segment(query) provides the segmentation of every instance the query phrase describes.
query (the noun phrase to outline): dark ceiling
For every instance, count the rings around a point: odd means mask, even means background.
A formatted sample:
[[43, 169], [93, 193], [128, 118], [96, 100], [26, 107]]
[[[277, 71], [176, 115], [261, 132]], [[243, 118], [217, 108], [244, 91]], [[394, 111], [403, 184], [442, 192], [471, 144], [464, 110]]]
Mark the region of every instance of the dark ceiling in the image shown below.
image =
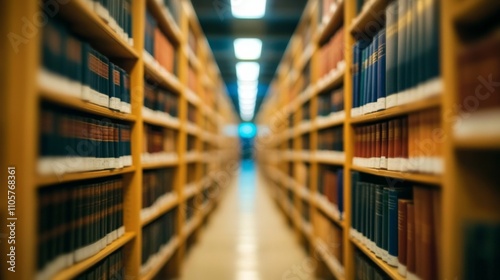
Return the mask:
[[232, 17], [230, 0], [191, 0], [200, 22], [219, 67], [231, 98], [235, 106], [238, 110], [237, 82], [235, 65], [237, 61], [234, 53], [233, 42], [235, 38], [259, 38], [263, 42], [261, 58], [257, 61], [260, 65], [259, 87], [256, 105], [257, 112], [274, 76], [277, 67], [302, 14], [307, 0], [267, 0], [265, 17], [258, 19], [240, 19]]

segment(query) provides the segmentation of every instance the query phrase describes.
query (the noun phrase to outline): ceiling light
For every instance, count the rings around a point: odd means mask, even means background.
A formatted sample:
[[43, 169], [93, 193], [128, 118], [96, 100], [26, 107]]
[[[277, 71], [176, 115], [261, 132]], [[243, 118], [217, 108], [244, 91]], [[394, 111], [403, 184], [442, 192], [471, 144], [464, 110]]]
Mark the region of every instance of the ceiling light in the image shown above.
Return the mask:
[[252, 60], [259, 59], [261, 55], [262, 46], [262, 42], [260, 39], [252, 38], [240, 38], [234, 40], [234, 46], [235, 54], [236, 58], [243, 60]]
[[260, 65], [256, 62], [238, 62], [236, 65], [237, 78], [241, 81], [254, 81], [258, 80], [260, 69]]
[[239, 99], [239, 103], [242, 104], [254, 104], [255, 106], [256, 102], [256, 99]]
[[238, 90], [258, 90], [258, 80], [247, 81], [239, 80], [237, 82]]
[[261, 18], [264, 16], [266, 8], [266, 0], [231, 0], [231, 7], [232, 15], [237, 18], [245, 18], [250, 19]]

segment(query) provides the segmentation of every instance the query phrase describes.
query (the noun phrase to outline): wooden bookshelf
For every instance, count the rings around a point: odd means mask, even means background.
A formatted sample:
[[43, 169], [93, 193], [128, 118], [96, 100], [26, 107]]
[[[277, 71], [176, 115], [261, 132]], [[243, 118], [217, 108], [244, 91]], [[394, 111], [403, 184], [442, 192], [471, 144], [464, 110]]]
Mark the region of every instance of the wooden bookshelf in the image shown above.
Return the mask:
[[[438, 80], [442, 85], [442, 89], [437, 87], [400, 105], [362, 115], [353, 116], [353, 68], [353, 44], [367, 34], [376, 22], [385, 21], [384, 11], [392, 0], [376, 0], [364, 1], [364, 7], [357, 12], [356, 1], [337, 1], [336, 7], [326, 19], [314, 20], [314, 13], [309, 10], [322, 4], [320, 0], [310, 0], [296, 31], [287, 48], [256, 119], [259, 125], [266, 126], [270, 130], [264, 143], [257, 152], [256, 157], [271, 189], [275, 190], [277, 203], [286, 215], [303, 244], [317, 244], [316, 237], [317, 225], [312, 218], [313, 236], [303, 230], [306, 222], [302, 220], [302, 210], [309, 211], [311, 217], [319, 212], [343, 229], [343, 276], [327, 260], [325, 254], [320, 254], [329, 271], [329, 275], [317, 275], [325, 278], [354, 279], [356, 270], [355, 263], [355, 251], [359, 250], [371, 260], [392, 279], [406, 279], [398, 274], [397, 269], [388, 265], [358, 241], [350, 237], [349, 231], [352, 222], [351, 211], [351, 170], [377, 178], [386, 178], [430, 187], [439, 193], [440, 217], [442, 223], [437, 241], [441, 242], [438, 255], [439, 279], [464, 278], [464, 233], [463, 224], [472, 221], [500, 221], [498, 185], [498, 177], [493, 170], [498, 164], [498, 154], [500, 150], [500, 138], [495, 131], [486, 131], [480, 134], [468, 134], [456, 127], [456, 120], [466, 121], [457, 109], [459, 94], [459, 73], [458, 52], [465, 46], [461, 34], [477, 27], [477, 22], [498, 9], [499, 1], [487, 0], [439, 1], [440, 35], [440, 75]], [[441, 152], [444, 169], [441, 174], [391, 171], [354, 165], [354, 129], [359, 126], [380, 122], [436, 108], [440, 112], [439, 127], [443, 134]], [[320, 168], [325, 165], [334, 168], [343, 168], [343, 191], [344, 213], [341, 221], [326, 202], [320, 201], [317, 185]], [[344, 45], [345, 65], [322, 76], [320, 48], [342, 25], [345, 29]], [[306, 94], [306, 90], [296, 90], [294, 86], [302, 73], [299, 67], [304, 64], [302, 52], [312, 42], [301, 42], [306, 23], [314, 31], [313, 42], [316, 51], [311, 58], [311, 83], [303, 85], [303, 89], [314, 88], [314, 94]], [[318, 95], [336, 87], [344, 87], [344, 115], [318, 116]], [[319, 131], [331, 127], [343, 127], [344, 157], [318, 150]], [[303, 209], [304, 187], [295, 185], [297, 178], [297, 167], [308, 164], [309, 180], [306, 185], [312, 199], [308, 209]], [[303, 105], [308, 103], [309, 107], [311, 128], [304, 128], [303, 115]], [[304, 151], [302, 144], [304, 133], [308, 133], [310, 150]], [[302, 154], [308, 154], [311, 158], [303, 158]]]
[[[16, 51], [7, 40], [5, 44], [5, 59], [0, 67], [6, 92], [1, 95], [0, 110], [2, 119], [10, 120], [2, 128], [2, 167], [16, 166], [18, 185], [16, 194], [18, 223], [16, 259], [16, 274], [8, 272], [5, 256], [2, 250], [0, 279], [35, 279], [37, 272], [37, 250], [38, 190], [65, 183], [76, 184], [85, 180], [104, 178], [120, 175], [124, 183], [124, 218], [125, 234], [92, 256], [56, 273], [51, 279], [73, 279], [122, 247], [125, 275], [134, 279], [177, 278], [181, 270], [187, 239], [186, 234], [197, 235], [200, 231], [201, 219], [209, 214], [221, 196], [208, 198], [208, 211], [195, 211], [190, 223], [186, 225], [184, 209], [188, 198], [201, 196], [201, 182], [215, 172], [227, 171], [226, 164], [238, 160], [237, 139], [223, 134], [224, 126], [237, 124], [238, 117], [233, 108], [215, 61], [201, 28], [189, 28], [188, 22], [196, 26], [197, 20], [189, 0], [178, 1], [179, 7], [177, 14], [158, 0], [131, 0], [132, 33], [133, 43], [125, 39], [84, 0], [75, 0], [60, 4], [58, 13], [71, 31], [126, 70], [130, 77], [131, 99], [131, 114], [125, 114], [81, 100], [78, 93], [66, 92], [63, 87], [42, 85], [38, 82], [42, 58], [42, 27], [21, 47]], [[46, 102], [62, 107], [131, 125], [132, 166], [116, 169], [40, 176], [36, 171], [39, 145], [39, 113], [41, 104]], [[152, 269], [141, 276], [142, 228], [174, 208], [176, 214], [175, 234]], [[175, 46], [176, 70], [171, 73], [159, 67], [159, 63], [146, 57], [144, 47], [146, 9], [155, 19], [159, 28]], [[143, 172], [150, 170], [168, 168], [175, 169], [172, 194], [141, 220]], [[145, 78], [179, 95], [178, 118], [168, 118], [143, 115], [144, 82]], [[176, 147], [172, 159], [156, 162], [142, 163], [143, 142], [146, 124], [176, 131]], [[32, 0], [21, 3], [0, 3], [4, 16], [0, 20], [5, 30], [18, 32], [20, 18], [30, 18], [42, 12], [43, 5], [37, 0]], [[195, 71], [196, 89], [188, 88], [187, 68], [191, 59], [206, 67], [208, 71]], [[197, 39], [196, 49], [188, 53], [188, 35], [192, 31]], [[186, 189], [188, 165], [195, 165], [190, 177], [194, 178], [193, 188]], [[193, 122], [188, 121], [188, 104], [194, 105], [197, 117]], [[188, 153], [186, 144], [188, 133], [195, 138], [194, 150]], [[203, 144], [203, 137], [211, 144], [208, 151]], [[207, 153], [218, 155], [207, 157], [203, 162], [201, 157]], [[203, 173], [202, 163], [209, 166], [207, 173]], [[1, 212], [0, 217], [4, 219], [5, 212]]]

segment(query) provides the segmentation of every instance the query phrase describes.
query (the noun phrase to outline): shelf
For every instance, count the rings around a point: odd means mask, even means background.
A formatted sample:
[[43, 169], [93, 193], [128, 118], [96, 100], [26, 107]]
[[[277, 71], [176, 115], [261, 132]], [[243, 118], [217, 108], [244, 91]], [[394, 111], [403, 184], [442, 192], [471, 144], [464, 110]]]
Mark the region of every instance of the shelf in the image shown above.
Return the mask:
[[173, 17], [169, 9], [163, 5], [163, 1], [159, 0], [147, 0], [147, 9], [152, 13], [161, 29], [168, 34], [171, 39], [173, 38], [178, 44], [181, 40], [182, 36], [181, 30], [175, 22]]
[[313, 122], [313, 130], [320, 130], [331, 127], [343, 125], [345, 120], [345, 113], [346, 112], [343, 111], [339, 112], [332, 113], [328, 116], [318, 116]]
[[431, 184], [439, 186], [442, 184], [442, 176], [440, 175], [424, 174], [404, 172], [383, 170], [384, 169], [377, 169], [361, 167], [353, 165], [351, 169], [361, 172], [379, 176], [383, 177], [387, 177], [401, 180], [406, 181], [411, 181], [420, 183]]
[[133, 122], [137, 119], [135, 115], [118, 112], [105, 107], [100, 106], [83, 100], [77, 97], [69, 95], [68, 93], [62, 92], [56, 89], [50, 89], [40, 85], [39, 90], [41, 99], [53, 103], [85, 112], [109, 118], [122, 121]]
[[136, 236], [135, 233], [128, 232], [110, 244], [93, 256], [75, 264], [68, 268], [56, 274], [52, 279], [55, 280], [60, 280], [71, 279], [75, 278], [80, 274], [108, 256], [126, 244], [130, 241]]
[[310, 41], [306, 47], [304, 51], [299, 59], [298, 66], [298, 71], [302, 71], [307, 64], [312, 58], [313, 55], [316, 51], [316, 43], [315, 45], [313, 41]]
[[343, 83], [346, 70], [345, 61], [344, 64], [340, 64], [341, 66], [339, 68], [331, 70], [328, 74], [326, 74], [322, 77], [319, 80], [316, 84], [316, 90], [317, 94], [319, 94], [331, 88], [333, 88], [339, 86]]
[[37, 177], [37, 186], [45, 186], [50, 185], [70, 182], [90, 179], [107, 177], [135, 172], [137, 169], [133, 166], [129, 167], [125, 167], [120, 169], [106, 170], [94, 171], [74, 173], [67, 173], [58, 175], [42, 176]]
[[155, 169], [159, 168], [175, 166], [175, 165], [179, 164], [179, 160], [178, 156], [174, 153], [170, 153], [172, 154], [164, 154], [165, 157], [168, 157], [166, 158], [161, 158], [157, 160], [152, 160], [142, 161], [142, 167], [144, 170], [149, 169]]
[[184, 233], [183, 237], [186, 238], [190, 236], [193, 231], [197, 228], [200, 222], [201, 221], [197, 218], [196, 217], [194, 214], [190, 221], [188, 221], [184, 228]]
[[344, 268], [337, 258], [336, 258], [328, 252], [328, 245], [320, 239], [316, 237], [315, 244], [316, 251], [320, 253], [320, 255], [330, 271], [334, 276], [336, 279], [341, 280], [345, 279], [345, 275]]
[[190, 103], [196, 106], [202, 103], [199, 97], [192, 89], [188, 88], [184, 91], [186, 98], [188, 101]]
[[190, 63], [196, 71], [202, 71], [202, 66], [200, 61], [193, 50], [188, 46], [187, 45], [185, 54], [189, 61], [189, 65]]
[[318, 150], [313, 153], [312, 160], [319, 163], [336, 165], [340, 165], [340, 166], [344, 165], [345, 161], [345, 153], [343, 152], [329, 151]]
[[178, 93], [180, 92], [182, 86], [177, 77], [173, 74], [169, 72], [161, 66], [158, 63], [151, 55], [144, 50], [143, 53], [144, 69], [144, 73], [145, 77], [153, 79], [157, 82], [164, 87], [168, 88]]
[[93, 43], [92, 46], [107, 57], [114, 58], [137, 59], [138, 55], [131, 45], [122, 38], [102, 19], [97, 14], [97, 13], [82, 0], [76, 0], [72, 1], [68, 1], [63, 5], [56, 6], [60, 9], [59, 13], [65, 20], [72, 31]]
[[140, 277], [141, 280], [149, 280], [153, 279], [164, 266], [167, 262], [173, 255], [175, 251], [179, 245], [179, 241], [178, 237], [173, 237], [171, 241], [168, 244], [162, 253], [162, 257], [157, 263], [157, 265], [152, 268]]
[[386, 14], [382, 13], [390, 2], [390, 0], [370, 0], [364, 4], [361, 11], [357, 17], [353, 19], [350, 28], [350, 32], [355, 35], [360, 33], [369, 32], [368, 25], [370, 23], [384, 20], [383, 22], [379, 22], [379, 25], [383, 25], [385, 22], [385, 18], [381, 18], [380, 14]]
[[439, 95], [412, 102], [407, 104], [401, 105], [380, 111], [371, 113], [364, 115], [359, 116], [351, 118], [351, 123], [356, 124], [373, 122], [398, 116], [404, 115], [415, 112], [442, 106], [441, 105], [441, 101], [442, 97]]
[[198, 193], [198, 189], [199, 183], [197, 182], [195, 183], [191, 183], [185, 186], [184, 191], [184, 198], [185, 200], [189, 199], [193, 196]]
[[473, 135], [469, 136], [455, 136], [454, 143], [455, 147], [459, 149], [464, 149], [464, 150], [468, 149], [487, 150], [496, 150], [500, 149], [500, 135], [492, 135], [484, 136]]
[[403, 280], [407, 278], [402, 276], [397, 272], [397, 267], [393, 267], [389, 265], [379, 258], [372, 252], [359, 242], [355, 239], [351, 237], [350, 240], [351, 242], [367, 256], [380, 268], [386, 273], [387, 273], [390, 278], [396, 280]]
[[311, 201], [311, 197], [309, 189], [308, 189], [304, 186], [301, 185], [296, 182], [295, 183], [298, 188], [298, 194], [302, 200], [306, 200], [309, 204]]
[[338, 29], [343, 23], [344, 8], [344, 4], [345, 0], [341, 0], [337, 5], [337, 7], [330, 17], [327, 21], [326, 23], [322, 24], [320, 28], [319, 43], [321, 43], [325, 42], [331, 37], [332, 33]]
[[453, 20], [460, 23], [473, 23], [482, 19], [486, 18], [496, 11], [500, 8], [500, 2], [496, 0], [464, 0], [460, 1], [456, 1], [452, 6], [453, 8], [451, 12]]
[[147, 116], [143, 115], [143, 121], [148, 124], [162, 127], [166, 128], [179, 129], [180, 127], [180, 121], [178, 118], [162, 119], [158, 118], [154, 118], [151, 116]]
[[459, 121], [457, 121], [453, 128], [453, 141], [456, 148], [465, 149], [479, 149], [496, 150], [500, 149], [500, 128], [499, 124], [500, 118], [500, 110], [496, 109], [492, 109], [490, 110], [486, 110], [478, 111], [468, 114], [457, 116]]
[[303, 120], [301, 123], [297, 124], [297, 125], [293, 131], [293, 137], [301, 136], [301, 135], [309, 133], [313, 130], [313, 122], [309, 120]]
[[200, 130], [198, 126], [193, 123], [188, 121], [186, 125], [186, 129], [187, 133], [192, 135], [195, 136], [197, 135]]
[[301, 226], [300, 227], [302, 232], [307, 238], [309, 240], [312, 242], [313, 236], [312, 229], [312, 225], [308, 222], [307, 222], [302, 218], [300, 218], [301, 224]]
[[321, 195], [318, 192], [314, 197], [315, 203], [318, 209], [319, 209], [329, 218], [342, 228], [344, 228], [344, 221], [340, 219], [340, 215], [339, 214], [337, 209], [336, 211], [332, 203], [328, 201], [328, 200], [325, 196]]
[[167, 212], [171, 209], [175, 207], [178, 203], [179, 202], [178, 197], [176, 194], [170, 194], [164, 201], [157, 206], [155, 210], [151, 209], [150, 213], [145, 216], [148, 216], [142, 219], [141, 218], [141, 223], [142, 227], [143, 227], [153, 221]]

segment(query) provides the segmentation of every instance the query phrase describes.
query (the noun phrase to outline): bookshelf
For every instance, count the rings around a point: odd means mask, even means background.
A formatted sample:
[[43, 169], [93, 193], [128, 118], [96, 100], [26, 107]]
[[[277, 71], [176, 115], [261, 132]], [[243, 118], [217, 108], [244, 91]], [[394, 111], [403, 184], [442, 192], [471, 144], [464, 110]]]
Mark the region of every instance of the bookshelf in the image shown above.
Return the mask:
[[[371, 180], [385, 184], [400, 183], [433, 193], [436, 212], [433, 216], [439, 229], [435, 236], [437, 255], [434, 264], [435, 279], [472, 279], [468, 261], [482, 252], [473, 245], [481, 243], [479, 239], [471, 239], [466, 228], [470, 224], [497, 228], [500, 220], [498, 182], [493, 171], [498, 164], [500, 134], [496, 128], [484, 126], [498, 123], [498, 104], [490, 111], [479, 112], [477, 108], [462, 113], [459, 108], [465, 107], [464, 94], [473, 95], [474, 88], [467, 88], [471, 93], [464, 93], [461, 83], [465, 76], [460, 70], [463, 65], [459, 58], [474, 42], [474, 30], [484, 29], [477, 41], [484, 37], [497, 38], [494, 44], [498, 42], [498, 26], [491, 32], [492, 17], [499, 12], [498, 2], [488, 0], [436, 1], [439, 5], [439, 55], [435, 61], [440, 67], [438, 76], [422, 88], [415, 96], [398, 104], [376, 111], [370, 108], [355, 109], [354, 91], [353, 46], [370, 32], [375, 33], [377, 23], [385, 21], [384, 11], [397, 0], [343, 1], [310, 0], [295, 33], [288, 46], [256, 120], [262, 128], [256, 141], [256, 155], [261, 171], [266, 177], [275, 199], [305, 248], [321, 264], [316, 271], [319, 277], [354, 280], [357, 273], [369, 262], [371, 269], [391, 279], [411, 279], [398, 273], [398, 266], [389, 265], [365, 238], [360, 238], [353, 228], [355, 221], [352, 202], [356, 196], [351, 174], [354, 171]], [[440, 152], [443, 169], [440, 173], [410, 171], [362, 166], [356, 161], [358, 128], [415, 115], [432, 110], [440, 112], [434, 128], [442, 134]], [[320, 193], [324, 168], [343, 171], [343, 216], [339, 216], [337, 206]], [[328, 72], [323, 69], [322, 48], [341, 28], [345, 28], [343, 45], [337, 42], [337, 47], [343, 52], [345, 63]], [[326, 242], [320, 238], [324, 230], [314, 217], [319, 213], [342, 231], [342, 254], [337, 258]], [[343, 150], [320, 150], [321, 132], [334, 127], [342, 129]], [[343, 87], [343, 110], [327, 115], [322, 114], [322, 95]], [[474, 70], [469, 69], [469, 76], [499, 75], [497, 69], [481, 70], [478, 64]], [[303, 68], [309, 57], [311, 66], [310, 83], [304, 83]], [[312, 42], [304, 42], [304, 30], [313, 30]], [[311, 215], [311, 221], [303, 221], [304, 206]], [[493, 270], [494, 264], [485, 269], [475, 268], [477, 273]], [[497, 56], [489, 55], [490, 61], [498, 61]], [[303, 141], [309, 142], [309, 149], [304, 149]], [[312, 233], [305, 229], [312, 224]], [[311, 57], [306, 50], [314, 50]], [[324, 3], [334, 3], [325, 8]], [[478, 79], [474, 85], [481, 85]], [[305, 121], [303, 115], [310, 116]]]
[[[227, 93], [216, 63], [189, 0], [169, 1], [147, 0], [129, 1], [131, 24], [129, 38], [111, 17], [98, 11], [92, 1], [78, 0], [74, 1], [55, 1], [58, 11], [57, 15], [70, 33], [87, 43], [126, 71], [130, 79], [130, 114], [86, 101], [68, 87], [38, 82], [44, 54], [42, 50], [44, 25], [36, 26], [36, 31], [22, 44], [15, 46], [6, 41], [1, 43], [5, 54], [1, 78], [7, 92], [1, 96], [2, 121], [2, 168], [16, 167], [16, 273], [7, 271], [6, 246], [2, 246], [0, 279], [73, 279], [103, 261], [118, 251], [123, 252], [124, 274], [135, 279], [177, 278], [187, 249], [195, 241], [203, 223], [217, 204], [234, 171], [230, 164], [238, 160], [238, 140], [223, 133], [223, 127], [237, 123], [238, 119]], [[41, 276], [38, 266], [38, 228], [40, 199], [39, 191], [64, 187], [69, 190], [84, 183], [105, 181], [111, 178], [119, 180], [123, 185], [123, 214], [124, 234], [90, 256]], [[49, 104], [72, 114], [92, 117], [114, 123], [131, 125], [130, 145], [132, 164], [127, 166], [78, 172], [58, 172], [40, 175], [37, 170], [40, 147], [40, 132], [39, 122], [42, 104]], [[172, 215], [172, 237], [144, 268], [141, 258], [144, 228], [155, 223], [167, 214]], [[48, 20], [40, 1], [32, 0], [22, 4], [11, 2], [2, 3], [2, 31], [22, 33], [19, 19], [42, 15]], [[158, 30], [172, 45], [173, 54], [168, 58], [174, 69], [166, 69], [159, 60], [145, 49], [146, 10], [154, 19]], [[167, 183], [170, 190], [153, 203], [151, 207], [143, 208], [144, 174], [154, 172], [161, 173], [167, 169], [172, 171]], [[146, 108], [144, 103], [146, 79], [157, 95], [160, 90], [177, 102], [175, 114], [171, 107]], [[146, 160], [144, 153], [149, 152], [148, 127], [152, 127], [163, 139], [161, 154], [153, 154]], [[197, 39], [193, 49], [188, 46], [188, 35]], [[223, 171], [228, 180], [218, 180], [214, 175]], [[195, 64], [193, 75], [188, 82], [188, 68]], [[8, 212], [1, 210], [1, 216], [4, 221]], [[188, 137], [192, 143], [188, 150]], [[7, 201], [6, 193], [0, 196]], [[186, 212], [192, 216], [187, 221]], [[188, 88], [189, 81], [194, 87]], [[201, 71], [201, 65], [207, 68]]]

